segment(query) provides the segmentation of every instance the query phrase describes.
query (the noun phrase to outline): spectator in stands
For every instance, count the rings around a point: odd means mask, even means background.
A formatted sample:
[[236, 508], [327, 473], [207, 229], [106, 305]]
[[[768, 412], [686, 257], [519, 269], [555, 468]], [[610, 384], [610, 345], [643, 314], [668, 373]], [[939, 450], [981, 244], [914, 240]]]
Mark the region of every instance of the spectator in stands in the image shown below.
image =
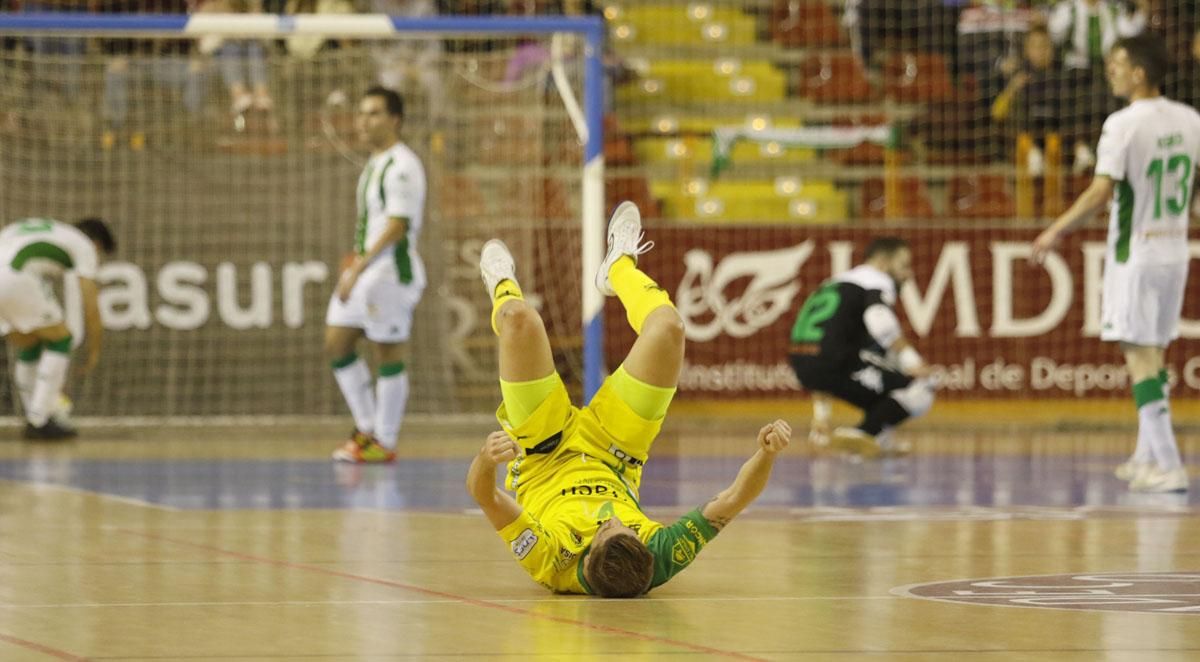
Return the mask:
[[[221, 69], [222, 76], [230, 95], [232, 114], [239, 117], [252, 110], [268, 113], [273, 109], [273, 101], [269, 92], [267, 68], [263, 43], [257, 40], [224, 40], [219, 37], [206, 37], [200, 40], [199, 49], [202, 54], [215, 53]], [[198, 13], [259, 13], [263, 9], [262, 0], [188, 0], [193, 12]]]
[[1040, 148], [1046, 135], [1057, 132], [1069, 134], [1068, 140], [1076, 136], [1062, 121], [1062, 112], [1065, 96], [1069, 89], [1066, 74], [1055, 60], [1055, 51], [1048, 30], [1043, 26], [1035, 26], [1026, 34], [1021, 61], [1011, 74], [1004, 89], [995, 99], [991, 108], [992, 119], [1001, 123], [1011, 122], [1018, 130], [1032, 134], [1036, 145], [1030, 156], [1030, 169], [1035, 176], [1040, 174], [1043, 160]]
[[1137, 36], [1147, 27], [1149, 14], [1149, 0], [1062, 0], [1051, 11], [1048, 22], [1049, 32], [1055, 44], [1064, 50], [1064, 65], [1070, 69], [1103, 69], [1105, 55], [1119, 38]]
[[[434, 39], [410, 38], [411, 39], [379, 40], [372, 45], [374, 58], [378, 68], [378, 81], [384, 87], [406, 93], [414, 82], [423, 89], [428, 103], [430, 117], [440, 117], [445, 106], [445, 87], [439, 67], [443, 51], [442, 42]], [[368, 7], [370, 11], [405, 18], [423, 18], [438, 15], [438, 6], [431, 0], [370, 0]]]
[[[103, 109], [106, 127], [101, 136], [101, 144], [106, 150], [116, 146], [118, 135], [128, 130], [129, 146], [136, 151], [143, 148], [146, 138], [139, 126], [129, 127], [130, 85], [139, 90], [137, 97], [143, 106], [148, 85], [179, 95], [189, 116], [195, 118], [201, 114], [207, 78], [203, 61], [193, 56], [193, 42], [189, 40], [121, 39], [108, 39], [100, 41], [100, 50], [106, 57]], [[110, 13], [151, 13], [182, 14], [187, 10], [186, 0], [109, 0], [102, 9]]]
[[1165, 94], [1171, 98], [1191, 105], [1200, 109], [1200, 26], [1192, 33], [1188, 43], [1187, 54], [1181, 57], [1176, 57], [1176, 61], [1167, 77]]
[[1075, 144], [1074, 170], [1079, 173], [1090, 170], [1095, 163], [1094, 150], [1104, 118], [1119, 107], [1119, 102], [1111, 95], [1104, 69], [1104, 57], [1119, 38], [1135, 36], [1147, 28], [1149, 17], [1149, 0], [1061, 0], [1051, 11], [1046, 25], [1054, 42], [1061, 50], [1063, 63], [1068, 72], [1068, 90], [1063, 108], [1064, 121], [1072, 127], [1087, 127], [1086, 132]]
[[[27, 48], [38, 58], [34, 74], [34, 83], [39, 86], [57, 90], [66, 103], [73, 105], [80, 97], [82, 74], [82, 63], [85, 50], [85, 39], [79, 38], [33, 36], [26, 39]], [[22, 0], [18, 7], [23, 12], [87, 12], [98, 8], [100, 0]], [[47, 60], [46, 56], [53, 58], [59, 61]]]
[[[355, 13], [354, 3], [350, 0], [287, 0], [282, 12], [289, 15], [302, 14], [350, 14]], [[328, 46], [328, 40], [322, 35], [292, 35], [285, 40], [285, 46], [289, 55], [303, 59], [309, 59]]]

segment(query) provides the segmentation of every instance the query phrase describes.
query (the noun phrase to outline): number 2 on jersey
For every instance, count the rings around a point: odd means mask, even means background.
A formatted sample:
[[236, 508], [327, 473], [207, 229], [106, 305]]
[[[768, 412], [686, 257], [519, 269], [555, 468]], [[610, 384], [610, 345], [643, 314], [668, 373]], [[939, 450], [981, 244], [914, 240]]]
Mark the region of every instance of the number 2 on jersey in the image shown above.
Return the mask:
[[824, 330], [819, 326], [831, 318], [840, 305], [840, 294], [836, 283], [828, 283], [811, 296], [805, 303], [798, 315], [791, 333], [791, 341], [796, 343], [817, 342], [823, 340]]
[[1166, 199], [1167, 212], [1172, 216], [1178, 216], [1185, 212], [1188, 204], [1190, 190], [1193, 174], [1193, 165], [1190, 157], [1185, 154], [1174, 154], [1167, 160], [1164, 169], [1164, 159], [1156, 159], [1152, 161], [1147, 171], [1147, 177], [1153, 180], [1154, 188], [1154, 220], [1162, 219], [1164, 170], [1178, 179], [1178, 190], [1176, 196]]

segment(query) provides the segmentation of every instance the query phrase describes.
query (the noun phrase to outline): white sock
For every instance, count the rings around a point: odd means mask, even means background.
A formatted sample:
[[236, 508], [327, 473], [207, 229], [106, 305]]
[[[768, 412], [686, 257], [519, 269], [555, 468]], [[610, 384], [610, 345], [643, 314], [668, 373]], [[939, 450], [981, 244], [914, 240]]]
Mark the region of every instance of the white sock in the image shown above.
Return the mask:
[[1139, 411], [1139, 422], [1137, 438], [1135, 450], [1131, 458], [1132, 461], [1142, 464], [1150, 464], [1154, 462], [1154, 458], [1151, 446], [1146, 429], [1141, 423], [1141, 415]]
[[36, 427], [44, 426], [56, 407], [66, 377], [70, 362], [69, 354], [46, 348], [38, 364], [35, 384], [31, 394], [26, 415], [27, 420]]
[[336, 363], [333, 370], [336, 381], [351, 411], [357, 431], [370, 435], [373, 431], [376, 413], [376, 405], [371, 372], [364, 359], [355, 355]]
[[409, 376], [402, 363], [381, 366], [379, 378], [377, 382], [377, 399], [379, 404], [375, 426], [376, 437], [380, 444], [389, 449], [396, 447], [409, 393]]
[[37, 375], [38, 365], [38, 361], [27, 361], [18, 359], [15, 364], [14, 373], [14, 384], [17, 390], [23, 411], [27, 413], [30, 408], [30, 401], [32, 397]]
[[1155, 462], [1161, 471], [1170, 471], [1180, 468], [1182, 463], [1174, 434], [1167, 400], [1158, 400], [1144, 405], [1138, 410], [1139, 420], [1139, 438], [1145, 437]]

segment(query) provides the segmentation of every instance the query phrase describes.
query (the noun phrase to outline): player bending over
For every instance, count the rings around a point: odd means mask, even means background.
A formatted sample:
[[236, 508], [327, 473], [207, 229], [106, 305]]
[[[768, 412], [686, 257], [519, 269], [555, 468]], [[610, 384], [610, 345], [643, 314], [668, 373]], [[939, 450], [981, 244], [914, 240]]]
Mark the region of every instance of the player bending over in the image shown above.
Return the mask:
[[[924, 415], [932, 406], [934, 395], [926, 364], [912, 345], [904, 338], [894, 310], [897, 289], [912, 276], [912, 252], [903, 239], [884, 237], [873, 240], [867, 249], [864, 263], [823, 283], [806, 301], [799, 312], [791, 332], [790, 362], [801, 385], [814, 396], [814, 420], [810, 440], [868, 457], [906, 452], [890, 438], [892, 429], [909, 418]], [[829, 438], [830, 395], [863, 409], [863, 418], [859, 426], [837, 428]]]
[[0, 233], [0, 332], [17, 351], [14, 378], [27, 422], [22, 436], [34, 440], [59, 440], [76, 436], [76, 431], [54, 418], [69, 367], [73, 339], [64, 322], [62, 307], [55, 299], [52, 279], [62, 279], [69, 271], [77, 275], [84, 311], [86, 351], [83, 372], [92, 370], [99, 360], [103, 330], [99, 312], [96, 280], [100, 253], [109, 254], [115, 249], [115, 242], [105, 222], [97, 218], [84, 219], [72, 225], [51, 219], [28, 218], [6, 226]]
[[[499, 370], [503, 402], [496, 415], [505, 431], [492, 433], [470, 467], [466, 487], [522, 566], [539, 583], [552, 591], [615, 597], [637, 597], [682, 571], [717, 533], [758, 496], [767, 484], [776, 453], [790, 442], [790, 426], [781, 420], [763, 427], [758, 434], [759, 449], [742, 468], [733, 484], [705, 504], [666, 527], [648, 518], [640, 509], [638, 493], [643, 469], [676, 389], [684, 352], [684, 325], [665, 291], [636, 267], [636, 258], [654, 245], [643, 244], [639, 210], [627, 201], [618, 207], [608, 225], [608, 253], [596, 277], [596, 286], [608, 296], [618, 296], [638, 337], [622, 365], [608, 378], [586, 408], [575, 408], [555, 368], [546, 331], [538, 313], [523, 300], [512, 256], [501, 241], [488, 241], [481, 254], [480, 271], [493, 304], [492, 325], [499, 338]], [[508, 462], [506, 486], [517, 494], [515, 499], [495, 485], [496, 467]]]
[[1196, 167], [1200, 162], [1200, 115], [1191, 107], [1163, 97], [1159, 92], [1170, 60], [1161, 38], [1146, 35], [1118, 41], [1108, 59], [1107, 72], [1113, 95], [1131, 100], [1129, 106], [1112, 114], [1104, 123], [1093, 181], [1070, 208], [1034, 241], [1034, 256], [1039, 262], [1069, 232], [1093, 216], [1112, 199], [1102, 291], [1101, 340], [1120, 343], [1133, 386], [1133, 395], [1138, 413], [1138, 436], [1133, 456], [1115, 470], [1117, 477], [1130, 482], [1130, 490], [1145, 492], [1180, 492], [1188, 489], [1188, 477], [1179, 453], [1170, 416], [1164, 358], [1167, 345], [1178, 336], [1189, 264], [1188, 225]]

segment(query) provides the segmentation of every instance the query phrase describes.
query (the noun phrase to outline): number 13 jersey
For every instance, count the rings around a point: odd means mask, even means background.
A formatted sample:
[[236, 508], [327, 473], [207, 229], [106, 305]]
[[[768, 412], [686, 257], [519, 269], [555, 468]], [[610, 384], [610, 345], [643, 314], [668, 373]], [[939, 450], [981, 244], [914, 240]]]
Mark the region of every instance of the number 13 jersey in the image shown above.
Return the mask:
[[1133, 101], [1128, 107], [1114, 113], [1106, 120], [1098, 147], [1096, 173], [1111, 178], [1115, 185], [1108, 234], [1108, 260], [1119, 264], [1132, 263], [1168, 264], [1186, 263], [1188, 259], [1187, 231], [1195, 169], [1200, 163], [1200, 114], [1190, 106], [1162, 97]]

